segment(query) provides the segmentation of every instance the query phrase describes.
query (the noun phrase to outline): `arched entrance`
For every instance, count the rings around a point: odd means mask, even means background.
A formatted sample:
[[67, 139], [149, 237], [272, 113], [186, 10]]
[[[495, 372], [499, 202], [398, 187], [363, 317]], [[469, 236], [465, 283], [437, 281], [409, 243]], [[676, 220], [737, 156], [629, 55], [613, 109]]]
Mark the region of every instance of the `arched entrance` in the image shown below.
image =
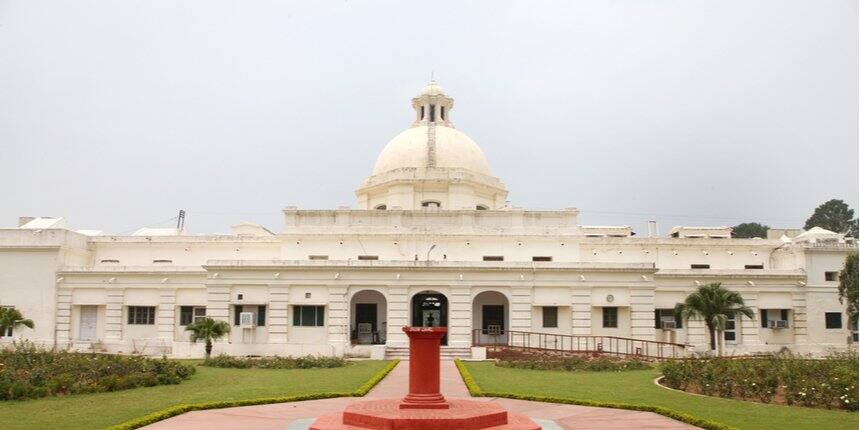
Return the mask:
[[484, 291], [474, 297], [472, 307], [472, 326], [473, 340], [478, 344], [488, 344], [506, 342], [509, 317], [509, 303], [507, 298], [504, 294], [497, 291]]
[[[448, 300], [443, 294], [431, 291], [423, 291], [413, 296], [411, 304], [412, 324], [413, 327], [448, 327]], [[442, 345], [447, 345], [447, 335], [442, 338]]]
[[387, 324], [387, 302], [385, 296], [378, 291], [372, 290], [363, 290], [355, 293], [352, 297], [350, 303], [350, 339], [352, 344], [384, 344], [386, 340]]

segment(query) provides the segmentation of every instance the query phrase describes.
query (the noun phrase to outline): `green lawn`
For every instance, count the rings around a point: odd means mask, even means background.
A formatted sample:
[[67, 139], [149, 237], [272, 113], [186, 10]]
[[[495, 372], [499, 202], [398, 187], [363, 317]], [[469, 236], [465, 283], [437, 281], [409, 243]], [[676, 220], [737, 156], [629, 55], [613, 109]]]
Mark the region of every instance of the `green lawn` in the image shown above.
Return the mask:
[[181, 384], [142, 388], [107, 393], [87, 394], [20, 401], [0, 401], [0, 429], [96, 429], [108, 427], [176, 404], [236, 400], [297, 395], [327, 392], [350, 392], [360, 387], [389, 362], [383, 361], [357, 361], [343, 368], [282, 370], [262, 369], [227, 369], [198, 366], [196, 374]]
[[491, 362], [464, 362], [466, 367], [482, 391], [620, 403], [660, 406], [741, 429], [812, 429], [816, 430], [833, 429], [858, 429], [858, 413], [764, 404], [711, 397], [701, 397], [668, 390], [655, 386], [652, 381], [660, 374], [655, 370], [616, 372], [578, 372], [527, 370], [495, 367]]

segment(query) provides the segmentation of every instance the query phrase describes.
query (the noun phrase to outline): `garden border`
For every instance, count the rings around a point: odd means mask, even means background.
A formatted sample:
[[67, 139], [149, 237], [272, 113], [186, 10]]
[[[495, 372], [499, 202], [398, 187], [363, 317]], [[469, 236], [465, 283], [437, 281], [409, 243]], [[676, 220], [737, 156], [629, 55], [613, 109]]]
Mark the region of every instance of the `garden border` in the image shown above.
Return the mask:
[[229, 401], [174, 405], [137, 418], [132, 419], [108, 428], [111, 430], [132, 430], [188, 412], [201, 410], [269, 404], [343, 397], [361, 397], [365, 395], [400, 363], [400, 359], [395, 359], [373, 375], [367, 382], [352, 392], [336, 392], [318, 393], [281, 397], [263, 398]]
[[631, 410], [655, 413], [679, 421], [708, 430], [739, 430], [733, 427], [717, 422], [694, 417], [694, 416], [671, 409], [657, 406], [603, 402], [565, 398], [538, 396], [522, 395], [510, 393], [484, 392], [476, 383], [465, 365], [459, 359], [454, 362], [470, 394], [475, 397], [493, 397], [563, 404]]

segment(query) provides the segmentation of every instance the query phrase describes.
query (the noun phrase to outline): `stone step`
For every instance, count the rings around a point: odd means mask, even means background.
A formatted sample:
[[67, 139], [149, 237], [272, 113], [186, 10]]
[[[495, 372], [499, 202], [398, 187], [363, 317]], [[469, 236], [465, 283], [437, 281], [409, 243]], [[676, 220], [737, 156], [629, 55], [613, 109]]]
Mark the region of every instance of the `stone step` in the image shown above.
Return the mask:
[[[471, 358], [471, 348], [467, 347], [445, 347], [443, 346], [440, 351], [440, 358], [444, 360], [450, 360], [458, 358]], [[386, 358], [393, 359], [391, 358], [409, 359], [409, 347], [386, 347]]]

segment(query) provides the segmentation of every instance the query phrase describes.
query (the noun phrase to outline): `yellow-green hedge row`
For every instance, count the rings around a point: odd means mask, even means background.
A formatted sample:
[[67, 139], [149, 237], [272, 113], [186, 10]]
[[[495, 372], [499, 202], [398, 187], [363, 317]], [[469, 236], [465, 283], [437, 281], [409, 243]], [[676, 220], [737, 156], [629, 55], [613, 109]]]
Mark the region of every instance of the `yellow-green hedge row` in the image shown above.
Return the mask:
[[479, 397], [492, 397], [505, 398], [563, 404], [569, 404], [582, 406], [601, 407], [651, 412], [708, 430], [736, 430], [738, 429], [713, 421], [697, 418], [687, 414], [663, 407], [655, 406], [605, 402], [552, 397], [523, 395], [510, 393], [485, 392], [475, 383], [474, 379], [461, 361], [456, 359], [455, 363], [467, 388], [472, 396]]
[[340, 397], [362, 397], [384, 378], [400, 361], [395, 359], [378, 372], [366, 383], [354, 391], [350, 392], [339, 392], [319, 393], [280, 397], [249, 399], [243, 400], [214, 402], [191, 404], [181, 404], [166, 408], [144, 416], [133, 419], [109, 428], [109, 430], [132, 430], [191, 411], [268, 404], [322, 399]]

